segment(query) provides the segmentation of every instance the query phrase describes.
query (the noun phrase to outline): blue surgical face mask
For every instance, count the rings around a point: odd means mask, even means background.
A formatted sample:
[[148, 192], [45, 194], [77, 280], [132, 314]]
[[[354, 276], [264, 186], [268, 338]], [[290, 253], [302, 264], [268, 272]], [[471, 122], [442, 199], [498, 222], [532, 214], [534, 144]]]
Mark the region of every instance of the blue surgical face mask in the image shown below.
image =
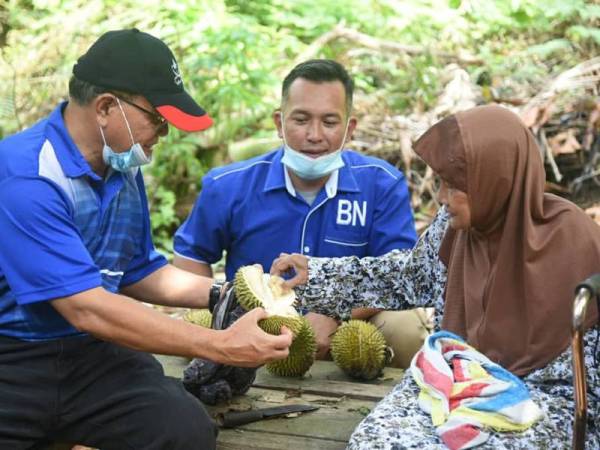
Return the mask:
[[131, 169], [137, 167], [150, 163], [152, 159], [143, 150], [142, 146], [138, 143], [134, 142], [133, 136], [128, 122], [119, 100], [117, 97], [117, 102], [125, 121], [132, 143], [132, 145], [129, 150], [118, 153], [113, 151], [111, 147], [107, 144], [102, 128], [100, 126], [100, 130], [104, 145], [102, 154], [104, 162], [115, 170], [121, 172], [126, 172]]
[[282, 131], [284, 144], [284, 155], [281, 162], [298, 176], [303, 179], [310, 180], [318, 179], [323, 177], [344, 166], [344, 162], [341, 154], [346, 138], [348, 127], [347, 121], [342, 143], [339, 149], [329, 154], [316, 158], [311, 158], [292, 148], [288, 145], [285, 135], [284, 118], [283, 113], [279, 113], [281, 114]]

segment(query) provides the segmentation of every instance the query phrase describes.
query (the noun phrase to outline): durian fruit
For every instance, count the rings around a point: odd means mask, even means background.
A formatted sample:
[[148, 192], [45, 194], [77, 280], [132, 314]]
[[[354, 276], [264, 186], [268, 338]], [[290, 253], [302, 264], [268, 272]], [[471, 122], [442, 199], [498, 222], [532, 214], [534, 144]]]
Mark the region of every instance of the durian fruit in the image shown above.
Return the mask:
[[296, 337], [302, 326], [301, 317], [294, 306], [296, 298], [294, 291], [290, 289], [285, 289], [282, 285], [284, 280], [280, 277], [263, 273], [262, 265], [257, 264], [240, 267], [236, 273], [234, 281], [235, 294], [239, 303], [244, 309], [250, 310], [260, 306], [265, 309], [270, 317], [259, 321], [259, 325], [265, 332], [275, 335], [279, 335], [282, 324], [288, 327]]
[[379, 376], [382, 372], [384, 366], [391, 358], [391, 352], [386, 343], [384, 336], [373, 324], [360, 320], [351, 320], [342, 324], [337, 330], [331, 339], [330, 351], [334, 362], [350, 377], [362, 380], [370, 380]]
[[207, 328], [211, 328], [212, 319], [212, 315], [209, 309], [192, 309], [185, 313], [183, 317], [184, 320], [191, 323]]
[[310, 324], [304, 317], [301, 317], [302, 326], [295, 337], [290, 347], [288, 357], [282, 360], [278, 360], [267, 363], [266, 367], [269, 372], [275, 375], [286, 377], [300, 377], [304, 375], [312, 365], [315, 359], [316, 347], [315, 333]]

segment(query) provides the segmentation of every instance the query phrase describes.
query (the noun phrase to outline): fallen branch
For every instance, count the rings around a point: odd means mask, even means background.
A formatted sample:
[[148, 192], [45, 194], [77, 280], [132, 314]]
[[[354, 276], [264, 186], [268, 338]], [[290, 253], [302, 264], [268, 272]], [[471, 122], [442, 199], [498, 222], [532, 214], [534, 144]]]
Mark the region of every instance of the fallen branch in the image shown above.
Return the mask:
[[595, 88], [600, 82], [600, 57], [596, 57], [583, 62], [563, 72], [556, 77], [549, 83], [547, 88], [543, 90], [533, 97], [521, 110], [521, 116], [526, 117], [531, 110], [540, 109], [552, 102], [557, 95], [562, 92], [580, 87], [587, 88]]
[[439, 58], [461, 63], [466, 64], [474, 64], [479, 65], [483, 64], [483, 60], [471, 55], [458, 54], [439, 51], [424, 47], [403, 44], [393, 41], [378, 39], [368, 35], [346, 27], [342, 24], [339, 24], [328, 32], [323, 34], [307, 47], [295, 60], [294, 65], [317, 56], [323, 47], [333, 41], [340, 39], [346, 39], [360, 46], [381, 52], [396, 52], [411, 55], [430, 54]]
[[540, 131], [540, 138], [542, 142], [545, 151], [545, 155], [553, 171], [554, 176], [558, 183], [561, 181], [563, 177], [558, 167], [554, 158], [552, 149], [548, 141], [544, 130], [542, 128]]

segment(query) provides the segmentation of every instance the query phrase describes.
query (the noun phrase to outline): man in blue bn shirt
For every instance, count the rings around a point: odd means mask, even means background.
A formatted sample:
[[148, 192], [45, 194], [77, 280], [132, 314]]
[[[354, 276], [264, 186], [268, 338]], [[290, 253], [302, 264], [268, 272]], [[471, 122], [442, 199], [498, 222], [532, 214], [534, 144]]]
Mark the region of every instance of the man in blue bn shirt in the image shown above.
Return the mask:
[[256, 324], [266, 313], [258, 308], [225, 330], [210, 330], [174, 319], [137, 301], [195, 308], [206, 307], [212, 280], [170, 266], [153, 248], [141, 165], [150, 161], [154, 144], [168, 132], [168, 124], [189, 132], [207, 128], [212, 121], [185, 91], [180, 71], [169, 47], [153, 36], [134, 29], [108, 32], [99, 38], [76, 63], [69, 86], [69, 101], [59, 105], [48, 117], [24, 131], [0, 141], [0, 410], [0, 449], [44, 448], [51, 440], [81, 443], [104, 449], [177, 449], [216, 448], [216, 428], [199, 401], [184, 390], [181, 384], [165, 377], [159, 363], [148, 352], [207, 358], [227, 365], [252, 366], [287, 356], [292, 334], [284, 328], [282, 336], [266, 335]]
[[[199, 274], [212, 276], [211, 264], [219, 261], [226, 250], [226, 276], [230, 281], [239, 267], [259, 262], [267, 273], [273, 261], [281, 252], [330, 257], [355, 255], [359, 257], [381, 255], [397, 248], [411, 248], [417, 240], [408, 190], [403, 174], [385, 161], [344, 149], [344, 145], [352, 135], [358, 121], [351, 116], [353, 81], [342, 65], [332, 60], [308, 60], [298, 65], [288, 74], [283, 83], [281, 108], [273, 115], [283, 147], [259, 157], [212, 170], [203, 178], [202, 190], [189, 217], [176, 233], [174, 241], [175, 265]], [[396, 355], [394, 365], [405, 366], [420, 345], [425, 334], [422, 310], [403, 312], [381, 312], [372, 318], [379, 324], [386, 322], [383, 331], [392, 342]], [[329, 349], [330, 335], [339, 326], [334, 319], [308, 312], [307, 317], [316, 331], [319, 357], [325, 357]], [[376, 310], [354, 311], [357, 318], [370, 318]], [[402, 336], [391, 338], [401, 329], [407, 331]]]

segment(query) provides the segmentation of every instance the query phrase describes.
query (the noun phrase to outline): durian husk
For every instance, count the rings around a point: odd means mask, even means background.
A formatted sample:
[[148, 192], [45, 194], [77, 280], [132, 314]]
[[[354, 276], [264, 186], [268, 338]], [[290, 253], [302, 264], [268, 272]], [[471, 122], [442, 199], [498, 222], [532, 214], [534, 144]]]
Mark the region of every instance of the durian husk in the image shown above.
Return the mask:
[[184, 320], [191, 323], [207, 328], [211, 328], [212, 319], [212, 315], [209, 309], [192, 309], [185, 313], [183, 317]]
[[270, 316], [257, 324], [266, 332], [278, 336], [281, 332], [281, 327], [285, 325], [296, 337], [302, 326], [301, 317], [294, 307], [296, 297], [293, 290], [283, 288], [282, 284], [284, 280], [280, 277], [263, 273], [262, 265], [256, 264], [241, 267], [236, 273], [234, 280], [234, 287], [238, 303], [246, 310], [251, 310], [257, 307], [263, 307]]
[[301, 316], [294, 317], [272, 316], [267, 318], [263, 319], [258, 322], [258, 326], [267, 333], [274, 335], [281, 335], [281, 326], [286, 326], [292, 333], [295, 338], [301, 330], [302, 326], [301, 321]]
[[332, 338], [330, 349], [333, 360], [346, 374], [353, 378], [361, 380], [369, 380], [379, 377], [389, 358], [389, 354], [385, 338], [379, 329], [372, 324], [361, 320], [350, 320], [339, 327]]
[[284, 377], [302, 377], [310, 368], [314, 362], [316, 351], [316, 341], [314, 331], [308, 320], [301, 316], [301, 327], [294, 339], [290, 347], [288, 356], [284, 359], [270, 362], [266, 364], [266, 368], [271, 374]]

